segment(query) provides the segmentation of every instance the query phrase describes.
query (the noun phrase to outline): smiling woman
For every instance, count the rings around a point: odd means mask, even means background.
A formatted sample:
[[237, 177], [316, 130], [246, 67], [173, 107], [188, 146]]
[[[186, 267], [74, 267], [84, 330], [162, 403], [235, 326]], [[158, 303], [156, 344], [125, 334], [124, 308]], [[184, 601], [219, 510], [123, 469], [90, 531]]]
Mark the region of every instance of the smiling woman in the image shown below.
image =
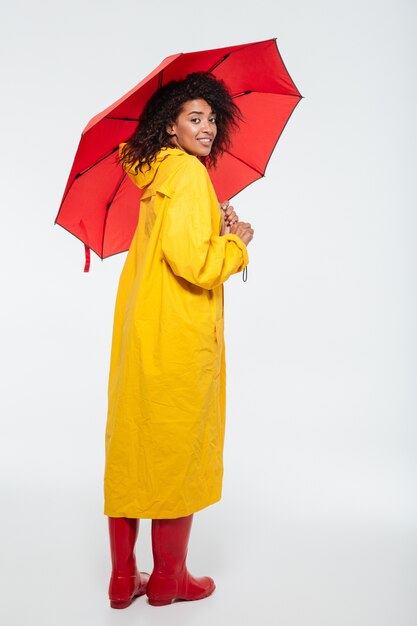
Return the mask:
[[167, 131], [174, 139], [172, 145], [196, 156], [206, 156], [210, 153], [213, 142], [217, 134], [216, 117], [216, 113], [212, 111], [211, 107], [204, 99], [196, 99], [184, 103], [182, 110], [173, 124], [167, 125]]
[[[249, 262], [247, 245], [254, 235], [249, 223], [233, 223], [225, 234], [218, 200], [205, 165], [206, 160], [214, 164], [230, 142], [230, 130], [239, 120], [239, 111], [223, 84], [212, 76], [197, 73], [165, 85], [152, 96], [145, 107], [134, 135], [120, 146], [120, 159], [130, 179], [142, 190], [138, 224], [120, 277], [115, 308], [108, 391], [108, 411], [106, 431], [105, 513], [108, 517], [113, 568], [109, 591], [111, 605], [116, 608], [128, 606], [134, 597], [147, 593], [151, 605], [168, 604], [175, 599], [196, 600], [210, 595], [216, 588], [212, 577], [193, 578], [185, 564], [193, 513], [220, 500], [222, 491], [226, 396], [226, 385], [223, 309], [223, 284], [232, 274], [242, 271]], [[153, 575], [137, 572], [134, 550], [139, 518], [152, 518]]]

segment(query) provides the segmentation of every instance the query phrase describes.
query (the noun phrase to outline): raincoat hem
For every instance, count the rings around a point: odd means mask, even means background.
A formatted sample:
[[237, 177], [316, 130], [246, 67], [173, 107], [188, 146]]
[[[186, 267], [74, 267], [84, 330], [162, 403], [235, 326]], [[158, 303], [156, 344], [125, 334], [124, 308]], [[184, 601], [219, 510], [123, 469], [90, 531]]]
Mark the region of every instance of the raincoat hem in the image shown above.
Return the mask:
[[104, 515], [110, 517], [114, 517], [119, 518], [123, 517], [135, 519], [173, 519], [181, 517], [185, 517], [202, 510], [218, 502], [223, 498], [221, 496], [202, 506], [198, 507], [191, 507], [191, 509], [186, 509], [185, 512], [180, 511], [173, 514], [172, 511], [163, 511], [156, 514], [149, 513], [137, 512], [137, 514], [133, 513], [129, 510], [129, 512], [122, 512], [112, 513], [110, 509], [104, 508]]

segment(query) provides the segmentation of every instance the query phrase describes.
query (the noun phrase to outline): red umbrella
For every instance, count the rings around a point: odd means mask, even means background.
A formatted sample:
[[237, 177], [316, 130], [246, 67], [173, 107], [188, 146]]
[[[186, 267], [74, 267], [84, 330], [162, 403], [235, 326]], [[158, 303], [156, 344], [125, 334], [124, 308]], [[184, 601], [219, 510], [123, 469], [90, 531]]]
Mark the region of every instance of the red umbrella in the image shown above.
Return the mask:
[[84, 272], [89, 270], [91, 248], [101, 259], [128, 250], [138, 223], [140, 199], [142, 192], [129, 178], [116, 157], [119, 144], [126, 141], [135, 131], [141, 113], [149, 97], [161, 86], [172, 80], [179, 80], [196, 71], [211, 71], [215, 77], [224, 81], [243, 114], [244, 120], [232, 137], [232, 147], [219, 158], [216, 170], [208, 170], [218, 198], [222, 203], [265, 174], [266, 167], [276, 144], [291, 114], [302, 97], [292, 80], [279, 53], [275, 37], [268, 40], [223, 48], [189, 53], [178, 53], [166, 58], [160, 65], [135, 87], [106, 109], [91, 119], [83, 131], [55, 222], [77, 237], [85, 244], [86, 261]]

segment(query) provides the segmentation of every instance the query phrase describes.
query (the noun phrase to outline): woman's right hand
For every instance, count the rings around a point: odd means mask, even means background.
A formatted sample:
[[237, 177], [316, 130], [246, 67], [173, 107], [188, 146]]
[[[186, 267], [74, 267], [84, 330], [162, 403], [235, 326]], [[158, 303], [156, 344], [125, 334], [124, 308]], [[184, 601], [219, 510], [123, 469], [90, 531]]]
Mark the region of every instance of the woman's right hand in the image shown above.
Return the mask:
[[230, 226], [230, 233], [238, 235], [245, 245], [248, 245], [251, 240], [253, 239], [254, 229], [252, 228], [250, 223], [241, 222], [237, 222]]

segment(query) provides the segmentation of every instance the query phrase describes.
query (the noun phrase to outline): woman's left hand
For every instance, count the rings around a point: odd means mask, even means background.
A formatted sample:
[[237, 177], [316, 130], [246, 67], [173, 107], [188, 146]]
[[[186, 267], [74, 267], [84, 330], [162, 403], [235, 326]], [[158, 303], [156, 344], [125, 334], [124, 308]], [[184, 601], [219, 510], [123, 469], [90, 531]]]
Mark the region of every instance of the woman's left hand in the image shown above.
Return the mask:
[[238, 217], [235, 212], [233, 206], [229, 205], [229, 201], [224, 202], [220, 204], [221, 211], [222, 215], [222, 226], [221, 230], [220, 235], [222, 235], [230, 233], [230, 229], [231, 225], [239, 221]]

